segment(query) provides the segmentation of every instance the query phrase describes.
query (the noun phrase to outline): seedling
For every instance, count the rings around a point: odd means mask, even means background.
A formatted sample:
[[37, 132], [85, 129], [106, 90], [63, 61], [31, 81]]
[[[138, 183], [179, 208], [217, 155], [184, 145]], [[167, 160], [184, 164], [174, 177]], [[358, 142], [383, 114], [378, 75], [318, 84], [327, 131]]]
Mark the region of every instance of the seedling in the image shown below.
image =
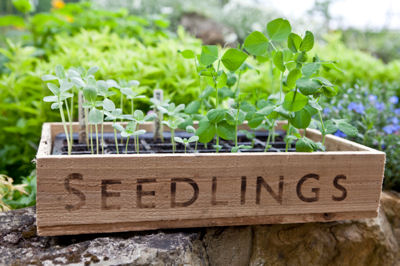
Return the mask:
[[196, 142], [200, 139], [199, 138], [198, 136], [192, 136], [188, 139], [186, 138], [174, 137], [174, 139], [175, 141], [184, 145], [184, 150], [185, 154], [187, 150], [187, 146], [191, 143], [194, 142], [198, 143]]

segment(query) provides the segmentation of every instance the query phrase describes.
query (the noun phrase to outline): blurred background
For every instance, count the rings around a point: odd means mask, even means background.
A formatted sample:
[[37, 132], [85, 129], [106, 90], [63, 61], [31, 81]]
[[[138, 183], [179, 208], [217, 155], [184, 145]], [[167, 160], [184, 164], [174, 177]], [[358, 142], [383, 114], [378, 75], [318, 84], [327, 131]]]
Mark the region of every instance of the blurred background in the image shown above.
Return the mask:
[[[51, 72], [58, 63], [67, 68], [81, 66], [87, 68], [97, 64], [100, 68], [98, 79], [135, 80], [141, 81], [141, 92], [150, 97], [154, 88], [162, 88], [169, 99], [181, 103], [188, 103], [199, 95], [199, 82], [193, 63], [183, 59], [177, 50], [190, 49], [200, 51], [202, 44], [218, 44], [222, 47], [239, 45], [252, 30], [264, 31], [267, 22], [280, 16], [289, 19], [294, 32], [301, 34], [310, 29], [318, 40], [314, 52], [321, 58], [335, 63], [335, 68], [321, 69], [321, 75], [334, 82], [340, 88], [341, 94], [336, 99], [325, 99], [325, 117], [345, 118], [358, 127], [360, 134], [351, 140], [385, 151], [387, 155], [385, 178], [385, 188], [400, 191], [400, 124], [400, 109], [398, 97], [400, 92], [400, 0], [365, 1], [361, 0], [202, 0], [97, 0], [89, 1], [67, 0], [0, 0], [0, 177], [11, 176], [17, 184], [23, 183], [28, 191], [26, 195], [0, 185], [0, 195], [10, 208], [16, 208], [34, 204], [35, 186], [34, 159], [40, 136], [42, 122], [59, 120], [59, 116], [41, 99], [49, 93], [39, 77]], [[266, 97], [278, 88], [273, 75], [261, 75], [254, 71], [249, 71], [244, 75], [243, 91], [259, 91], [258, 97]], [[261, 73], [270, 73], [270, 62], [261, 62], [254, 60], [253, 65]], [[144, 110], [149, 108], [148, 98], [138, 104]], [[341, 131], [336, 133], [347, 138]]]

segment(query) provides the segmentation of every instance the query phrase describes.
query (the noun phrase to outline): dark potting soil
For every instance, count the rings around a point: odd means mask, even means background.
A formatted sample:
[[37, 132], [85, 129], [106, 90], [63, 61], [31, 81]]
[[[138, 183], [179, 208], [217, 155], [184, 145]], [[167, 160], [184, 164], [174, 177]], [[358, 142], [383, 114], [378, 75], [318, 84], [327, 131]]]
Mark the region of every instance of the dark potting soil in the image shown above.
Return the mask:
[[[163, 141], [159, 140], [154, 141], [153, 137], [153, 133], [145, 133], [139, 137], [139, 154], [172, 153], [172, 145], [170, 141], [170, 132], [163, 132]], [[240, 149], [239, 152], [264, 152], [266, 141], [268, 137], [268, 132], [262, 131], [254, 131], [255, 139], [248, 139], [245, 134], [240, 132], [238, 134], [238, 145], [242, 145], [251, 146], [251, 149]], [[60, 134], [56, 136], [52, 153], [54, 155], [68, 155], [68, 150], [65, 134]], [[216, 144], [214, 140], [206, 145], [202, 143], [197, 143], [197, 150], [195, 150], [195, 143], [190, 143], [186, 149], [186, 153], [215, 153], [215, 148], [212, 146]], [[275, 131], [275, 142], [270, 141], [271, 146], [267, 152], [284, 152], [286, 143], [284, 141], [285, 131]], [[78, 144], [78, 134], [75, 132], [72, 150], [72, 155], [88, 155], [92, 154], [91, 148], [84, 144]], [[104, 154], [117, 154], [117, 150], [113, 133], [104, 133]], [[220, 138], [219, 143], [222, 147], [219, 152], [222, 153], [230, 153], [232, 149], [235, 145], [234, 141], [227, 141]], [[120, 134], [117, 134], [119, 154], [125, 154], [126, 142], [126, 138], [121, 139]], [[134, 139], [130, 137], [128, 145], [128, 154], [136, 154]], [[184, 144], [176, 143], [176, 149], [175, 153], [185, 153]], [[184, 138], [190, 138], [191, 134], [184, 132], [176, 132], [174, 136]], [[93, 153], [97, 154], [96, 139], [93, 135]], [[99, 153], [102, 153], [101, 137], [99, 135]], [[290, 147], [288, 151], [295, 151], [294, 142]]]

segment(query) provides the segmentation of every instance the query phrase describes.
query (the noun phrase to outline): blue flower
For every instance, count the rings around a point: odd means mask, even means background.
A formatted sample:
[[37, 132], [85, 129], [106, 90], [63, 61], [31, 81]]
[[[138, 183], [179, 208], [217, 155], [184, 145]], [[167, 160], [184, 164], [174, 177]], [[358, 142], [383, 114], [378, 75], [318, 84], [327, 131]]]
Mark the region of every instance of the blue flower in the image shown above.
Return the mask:
[[399, 124], [399, 119], [397, 117], [393, 117], [388, 120], [390, 120], [392, 124], [397, 125]]
[[399, 131], [400, 130], [400, 126], [398, 125], [388, 125], [384, 127], [383, 128], [384, 132], [389, 135], [392, 134], [393, 134]]
[[385, 104], [381, 102], [377, 102], [376, 104], [375, 102], [375, 108], [379, 111], [383, 111], [385, 108]]
[[347, 135], [343, 132], [339, 130], [337, 130], [334, 134], [335, 136], [345, 138]]
[[360, 114], [364, 114], [365, 110], [365, 108], [362, 103], [358, 103], [352, 102], [348, 105], [348, 110], [352, 111], [356, 111], [355, 112]]
[[394, 110], [394, 112], [396, 115], [400, 115], [400, 108], [398, 108]]
[[375, 103], [377, 100], [377, 96], [375, 95], [369, 95], [368, 98], [371, 103]]
[[331, 112], [330, 108], [327, 107], [323, 109], [323, 113], [326, 115], [327, 115]]
[[392, 104], [396, 104], [399, 103], [399, 98], [397, 96], [393, 96], [389, 98], [389, 102]]

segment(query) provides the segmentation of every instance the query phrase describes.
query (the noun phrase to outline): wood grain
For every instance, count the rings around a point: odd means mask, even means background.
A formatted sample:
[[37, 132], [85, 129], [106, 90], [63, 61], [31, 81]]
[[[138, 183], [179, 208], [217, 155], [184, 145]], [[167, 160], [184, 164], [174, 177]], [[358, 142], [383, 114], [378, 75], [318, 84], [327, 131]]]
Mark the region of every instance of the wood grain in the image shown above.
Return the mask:
[[[38, 231], [40, 235], [52, 235], [158, 229], [163, 228], [235, 225], [267, 223], [283, 223], [325, 221], [373, 217], [377, 214], [383, 176], [385, 157], [384, 153], [332, 136], [327, 137], [328, 152], [302, 153], [294, 153], [174, 154], [114, 155], [100, 155], [58, 156], [50, 155], [51, 149], [48, 145], [57, 133], [63, 132], [59, 124], [45, 124], [42, 139], [37, 157], [37, 217]], [[321, 137], [315, 130], [307, 130], [307, 136], [316, 140]], [[145, 129], [151, 130], [152, 124], [144, 124]]]

